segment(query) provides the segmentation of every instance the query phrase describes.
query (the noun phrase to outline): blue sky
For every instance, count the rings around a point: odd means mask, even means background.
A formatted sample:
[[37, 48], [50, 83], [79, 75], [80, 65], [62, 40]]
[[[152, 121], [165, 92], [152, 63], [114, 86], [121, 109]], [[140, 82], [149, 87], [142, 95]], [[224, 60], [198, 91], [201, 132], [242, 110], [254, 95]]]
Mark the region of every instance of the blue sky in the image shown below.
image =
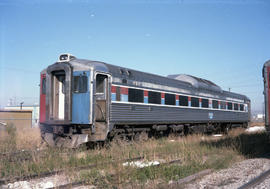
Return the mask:
[[165, 76], [171, 74], [185, 73], [211, 80], [226, 90], [230, 87], [232, 91], [247, 95], [252, 101], [252, 107], [254, 111], [261, 111], [263, 102], [263, 84], [261, 70], [264, 62], [270, 59], [270, 1], [264, 0], [168, 0], [109, 1], [97, 0], [60, 0], [56, 1], [50, 0], [44, 1], [0, 0], [0, 106], [5, 106], [10, 98], [16, 98], [16, 102], [34, 103], [39, 101], [39, 74], [42, 69], [55, 62], [59, 54], [68, 52], [80, 58], [104, 61], [109, 63]]

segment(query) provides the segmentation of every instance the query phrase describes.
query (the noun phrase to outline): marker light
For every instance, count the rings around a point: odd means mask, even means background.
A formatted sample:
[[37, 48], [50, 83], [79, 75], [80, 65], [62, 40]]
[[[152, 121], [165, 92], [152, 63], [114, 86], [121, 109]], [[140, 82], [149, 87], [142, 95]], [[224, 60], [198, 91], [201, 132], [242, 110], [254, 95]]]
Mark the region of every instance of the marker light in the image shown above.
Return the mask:
[[66, 62], [76, 58], [76, 57], [70, 54], [61, 54], [59, 57], [58, 63], [59, 62]]

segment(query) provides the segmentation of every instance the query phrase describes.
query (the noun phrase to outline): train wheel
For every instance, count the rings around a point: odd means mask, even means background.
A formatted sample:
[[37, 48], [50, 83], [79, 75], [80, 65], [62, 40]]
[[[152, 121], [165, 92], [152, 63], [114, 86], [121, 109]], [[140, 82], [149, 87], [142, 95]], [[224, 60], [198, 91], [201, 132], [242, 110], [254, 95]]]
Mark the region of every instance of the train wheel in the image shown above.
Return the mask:
[[147, 141], [148, 139], [148, 133], [144, 132], [137, 132], [134, 137], [134, 141], [139, 142]]
[[190, 133], [189, 128], [186, 124], [184, 127], [184, 135], [188, 135]]

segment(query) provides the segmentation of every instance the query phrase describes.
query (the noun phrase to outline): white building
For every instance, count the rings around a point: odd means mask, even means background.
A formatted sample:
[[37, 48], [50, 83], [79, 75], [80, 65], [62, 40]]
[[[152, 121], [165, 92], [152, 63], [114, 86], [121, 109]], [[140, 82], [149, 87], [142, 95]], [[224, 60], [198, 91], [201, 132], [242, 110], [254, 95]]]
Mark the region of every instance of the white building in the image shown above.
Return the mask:
[[257, 114], [256, 117], [256, 119], [264, 119], [264, 114]]

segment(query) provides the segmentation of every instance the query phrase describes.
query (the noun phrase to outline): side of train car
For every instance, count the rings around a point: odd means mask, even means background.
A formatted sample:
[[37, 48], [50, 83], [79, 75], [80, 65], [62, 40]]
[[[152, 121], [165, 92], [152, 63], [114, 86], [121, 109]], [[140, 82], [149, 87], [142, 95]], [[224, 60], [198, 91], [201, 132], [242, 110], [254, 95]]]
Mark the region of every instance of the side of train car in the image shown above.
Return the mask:
[[265, 113], [265, 126], [267, 131], [270, 131], [270, 110], [269, 112], [270, 104], [270, 60], [266, 62], [265, 63], [263, 67], [262, 74], [262, 75], [264, 79], [264, 91]]
[[59, 61], [50, 66], [41, 72], [40, 99], [40, 125], [42, 133], [42, 137], [51, 145], [75, 147], [83, 143], [90, 142], [104, 141], [115, 136], [130, 137], [139, 137], [143, 135], [160, 135], [172, 132], [184, 133], [200, 131], [208, 132], [213, 131], [224, 131], [234, 126], [247, 126], [250, 119], [250, 101], [246, 96], [222, 90], [219, 86], [207, 80], [187, 75], [172, 75], [165, 77], [133, 70], [108, 64], [101, 62], [78, 59], [68, 54], [60, 55]]

